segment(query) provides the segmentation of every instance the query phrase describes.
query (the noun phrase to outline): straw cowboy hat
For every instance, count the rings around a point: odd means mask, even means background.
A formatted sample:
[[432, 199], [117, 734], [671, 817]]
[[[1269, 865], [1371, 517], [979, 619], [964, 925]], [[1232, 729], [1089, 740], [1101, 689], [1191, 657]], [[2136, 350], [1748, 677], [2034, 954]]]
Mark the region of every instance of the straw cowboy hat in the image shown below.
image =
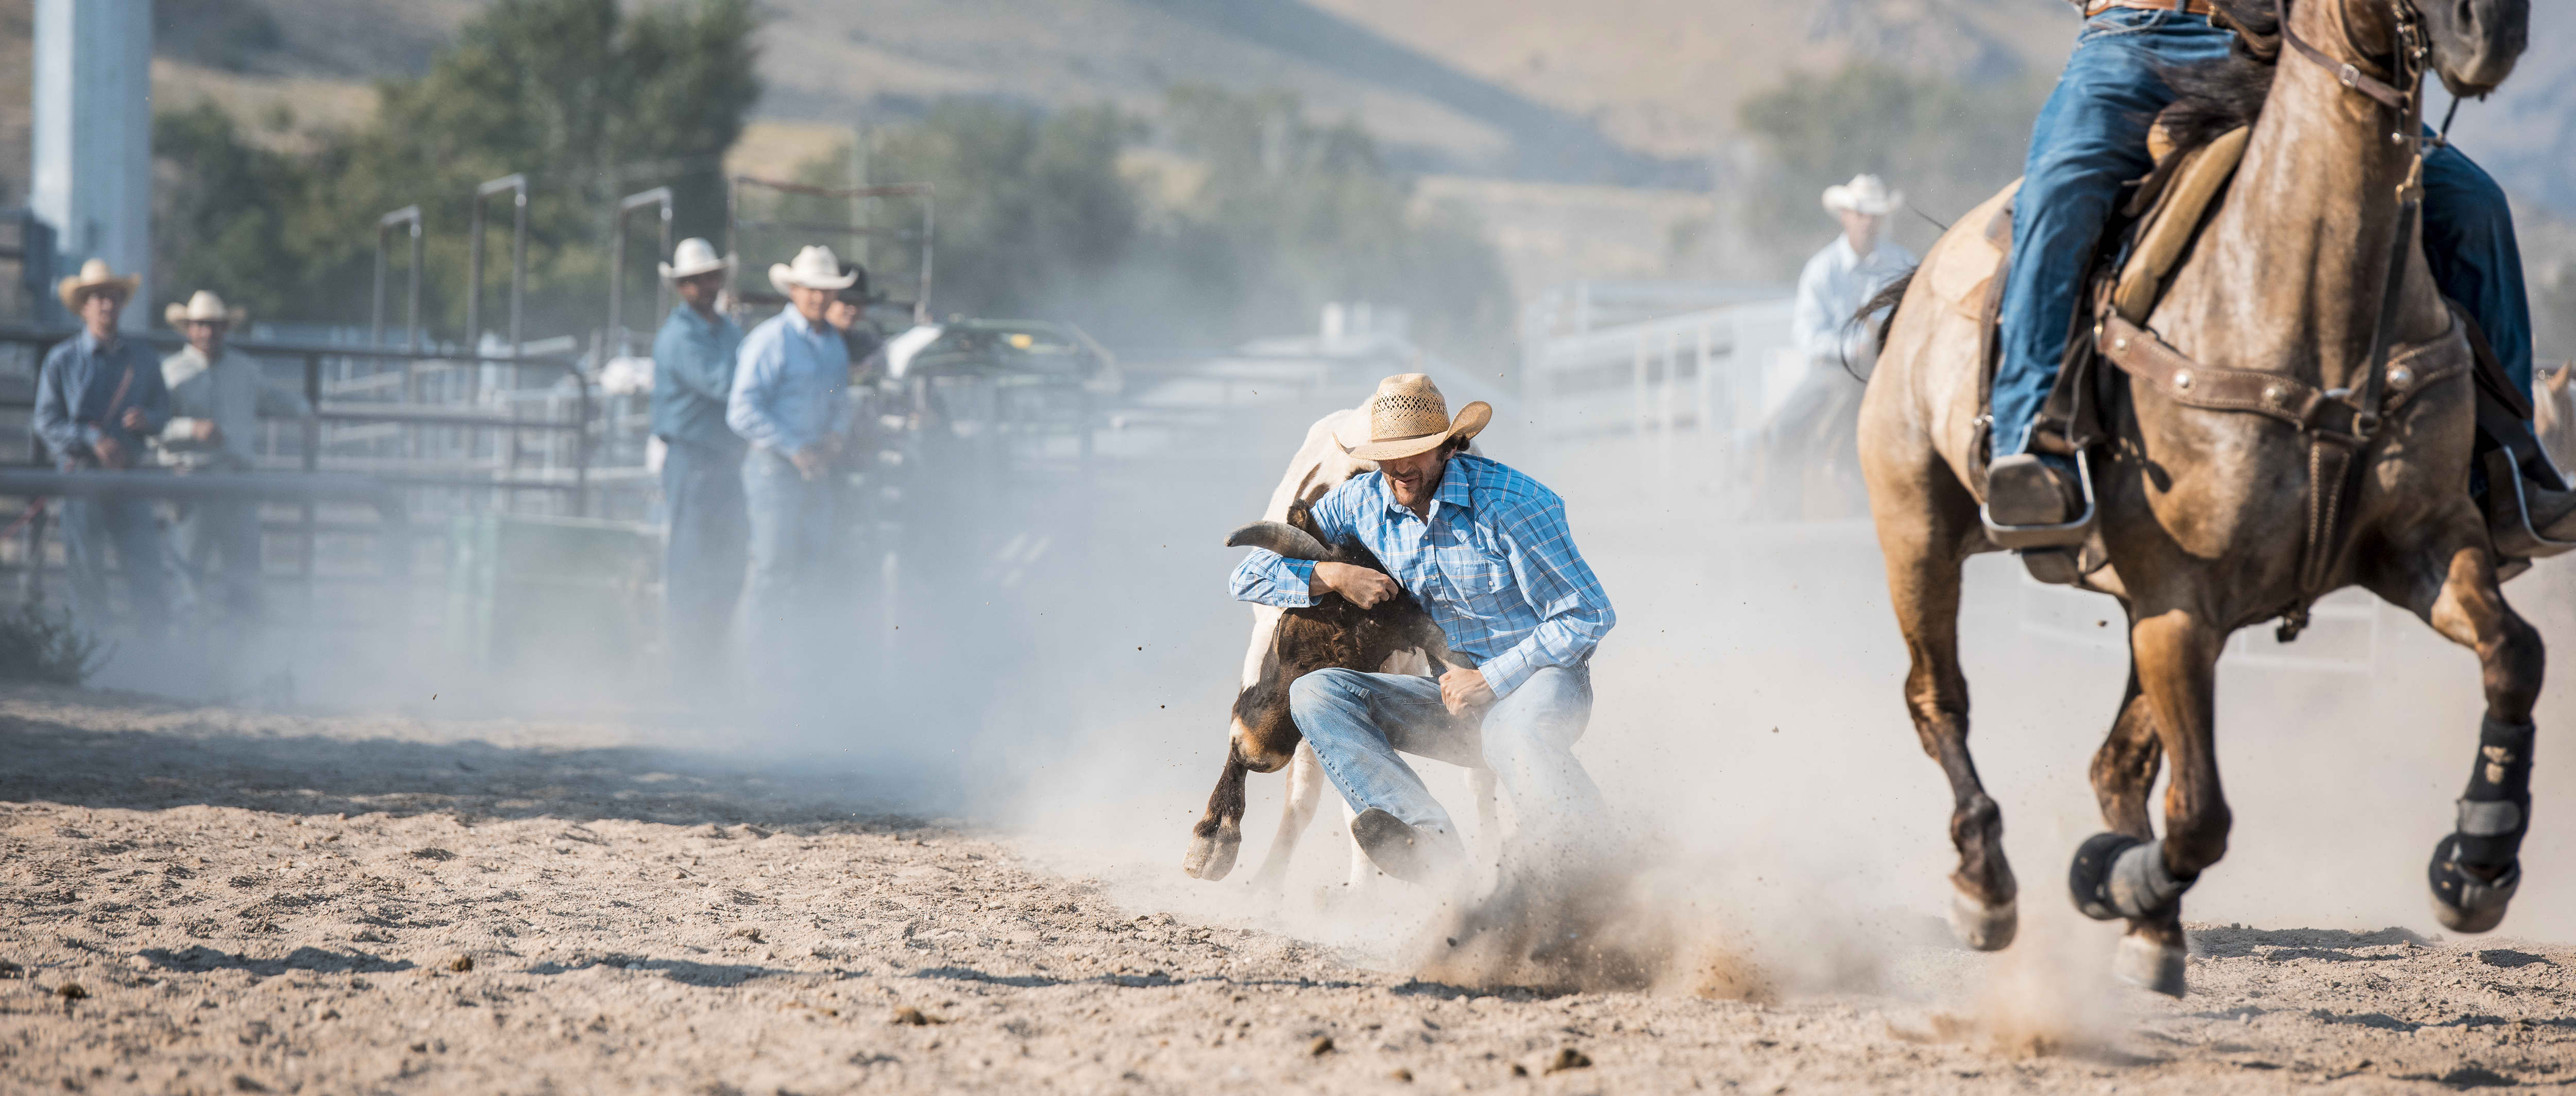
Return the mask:
[[676, 281], [718, 271], [729, 271], [736, 264], [732, 258], [718, 256], [708, 241], [702, 238], [689, 238], [681, 241], [676, 247], [671, 262], [659, 264], [660, 276], [666, 280]]
[[773, 285], [781, 294], [789, 293], [792, 287], [798, 286], [836, 291], [850, 287], [856, 280], [856, 272], [844, 274], [837, 256], [827, 246], [814, 245], [804, 247], [790, 264], [772, 264], [768, 274]]
[[235, 326], [243, 325], [248, 319], [247, 309], [238, 307], [228, 308], [218, 295], [209, 290], [199, 290], [184, 304], [172, 303], [165, 307], [165, 320], [171, 327], [182, 327], [191, 322], [217, 322]]
[[115, 276], [105, 259], [92, 258], [83, 263], [78, 274], [61, 279], [58, 285], [58, 293], [66, 308], [78, 312], [82, 296], [92, 292], [112, 290], [128, 298], [138, 289], [140, 280], [138, 276]]
[[1453, 420], [1448, 413], [1444, 397], [1427, 375], [1416, 373], [1386, 377], [1366, 405], [1369, 416], [1369, 440], [1355, 446], [1336, 440], [1352, 458], [1370, 461], [1385, 461], [1427, 452], [1454, 438], [1463, 441], [1476, 435], [1489, 424], [1493, 408], [1483, 401], [1470, 402]]
[[1904, 206], [1903, 191], [1890, 191], [1878, 176], [1864, 173], [1854, 176], [1850, 182], [1827, 187], [1822, 194], [1822, 206], [1829, 212], [1851, 211], [1874, 216], [1884, 216]]

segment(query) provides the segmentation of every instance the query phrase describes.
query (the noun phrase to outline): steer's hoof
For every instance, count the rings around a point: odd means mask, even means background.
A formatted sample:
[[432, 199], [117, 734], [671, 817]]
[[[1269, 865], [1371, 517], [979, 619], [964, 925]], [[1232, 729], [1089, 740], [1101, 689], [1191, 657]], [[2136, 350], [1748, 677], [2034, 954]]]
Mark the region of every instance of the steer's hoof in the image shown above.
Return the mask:
[[1959, 940], [1966, 946], [1979, 951], [1998, 951], [2010, 946], [2017, 933], [2017, 900], [1990, 906], [1963, 891], [1953, 890], [1949, 911], [1949, 922]]
[[2115, 954], [2112, 973], [2122, 982], [2179, 999], [2186, 993], [2185, 967], [2187, 955], [2186, 949], [2162, 943], [2144, 935], [2133, 933], [2122, 938]]
[[2444, 837], [2435, 850], [2427, 872], [2435, 913], [2442, 926], [2453, 931], [2472, 934], [2488, 932], [2500, 925], [2523, 877], [2518, 861], [2508, 867], [2492, 881], [2480, 880], [2466, 871], [2457, 861], [2457, 834]]
[[1235, 865], [1240, 847], [1239, 829], [1225, 827], [1210, 835], [1194, 835], [1183, 865], [1185, 873], [1195, 878], [1211, 881], [1221, 880], [1229, 874]]

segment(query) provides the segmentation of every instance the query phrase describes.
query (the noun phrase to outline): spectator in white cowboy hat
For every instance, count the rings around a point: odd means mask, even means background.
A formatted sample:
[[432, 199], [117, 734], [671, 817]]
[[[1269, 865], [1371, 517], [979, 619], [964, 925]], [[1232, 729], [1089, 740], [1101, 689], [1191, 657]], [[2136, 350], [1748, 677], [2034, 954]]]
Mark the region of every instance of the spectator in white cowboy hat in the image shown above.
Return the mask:
[[[225, 340], [231, 329], [247, 321], [246, 309], [230, 308], [213, 291], [199, 290], [184, 304], [172, 303], [165, 310], [165, 319], [186, 336], [189, 345], [161, 362], [160, 374], [170, 394], [172, 416], [160, 435], [162, 461], [183, 473], [203, 471], [246, 472], [255, 469], [255, 444], [260, 416], [302, 419], [312, 410], [301, 393], [265, 378], [257, 361], [227, 351]], [[179, 502], [172, 548], [179, 572], [198, 604], [216, 604], [234, 620], [257, 620], [263, 607], [260, 506], [256, 500], [206, 498]], [[220, 556], [220, 597], [208, 599], [210, 560]]]
[[[118, 334], [117, 320], [140, 279], [115, 275], [104, 260], [92, 259], [57, 285], [62, 303], [83, 322], [83, 333], [52, 348], [41, 366], [32, 423], [60, 470], [121, 470], [133, 466], [147, 439], [163, 429], [169, 417], [170, 397], [150, 348]], [[76, 616], [92, 631], [103, 631], [111, 620], [106, 590], [107, 557], [111, 543], [123, 569], [135, 624], [147, 639], [159, 636], [166, 627], [165, 565], [149, 499], [136, 496], [85, 498], [75, 496], [64, 499], [61, 519]]]
[[1855, 427], [1863, 378], [1875, 362], [1875, 343], [1867, 323], [1854, 315], [1876, 293], [1916, 264], [1913, 254], [1884, 238], [1885, 217], [1903, 207], [1905, 197], [1872, 174], [1857, 174], [1850, 182], [1826, 187], [1821, 203], [1844, 230], [1804, 264], [1792, 316], [1792, 334], [1805, 368], [1796, 388], [1764, 425], [1762, 508], [1773, 516], [1793, 517], [1803, 509], [1803, 474], [1812, 464], [1833, 463], [1841, 448], [1855, 451], [1839, 463], [1857, 486]]
[[783, 669], [818, 600], [813, 589], [828, 556], [836, 495], [827, 473], [849, 427], [847, 343], [826, 317], [836, 293], [856, 283], [828, 247], [807, 246], [790, 263], [773, 265], [768, 272], [773, 286], [788, 297], [790, 306], [751, 330], [740, 349], [725, 421], [752, 446], [740, 472], [751, 523], [747, 634], [756, 664]]
[[651, 427], [666, 447], [661, 476], [668, 531], [664, 577], [666, 645], [680, 682], [721, 679], [724, 644], [743, 584], [748, 532], [741, 476], [744, 443], [725, 423], [743, 330], [718, 308], [718, 297], [734, 264], [701, 238], [683, 239], [660, 271], [681, 298], [654, 338]]

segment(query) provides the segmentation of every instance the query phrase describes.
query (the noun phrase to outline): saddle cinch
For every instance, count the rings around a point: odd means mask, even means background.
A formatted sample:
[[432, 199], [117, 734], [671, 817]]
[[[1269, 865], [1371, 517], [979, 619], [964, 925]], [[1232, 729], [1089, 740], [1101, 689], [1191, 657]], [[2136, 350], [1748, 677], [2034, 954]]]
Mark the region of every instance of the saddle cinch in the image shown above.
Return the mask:
[[[2077, 519], [2057, 526], [1985, 526], [1996, 546], [2019, 551], [2035, 580], [2076, 585], [2107, 562], [2099, 537], [2088, 453], [2111, 437], [2107, 407], [2126, 392], [2099, 364], [2106, 362], [2185, 406], [2265, 415], [2305, 432], [2313, 450], [2302, 586], [2320, 585], [2333, 555], [2346, 498], [2344, 468], [2378, 428], [2344, 390], [2324, 391], [2293, 377], [2195, 363], [2163, 342], [2144, 325], [2173, 273], [2223, 199], [2251, 131], [2240, 127], [2192, 149], [2157, 148], [2156, 169], [2137, 182], [2086, 276], [2092, 307], [2078, 312], [2064, 362], [2037, 418], [2031, 445], [2077, 461], [2084, 507]], [[2470, 346], [2479, 441], [2472, 490], [2482, 490], [2491, 534], [2509, 576], [2536, 559], [2576, 548], [2576, 541], [2553, 541], [2534, 529], [2522, 483], [2526, 477], [2554, 491], [2568, 486], [2524, 424], [2533, 412], [2528, 393], [2517, 391], [2476, 324], [2456, 302], [2449, 302], [2454, 319], [2451, 332], [2430, 342], [2391, 351], [2376, 412], [2382, 420], [2417, 393], [2457, 374], [2460, 365], [2424, 365], [2457, 338]], [[1969, 252], [1924, 273], [1935, 296], [1954, 302], [1976, 302], [1979, 319], [1980, 407], [1971, 488], [1985, 498], [1984, 469], [1991, 457], [1991, 391], [1999, 356], [1999, 318], [2018, 182], [1970, 213], [1985, 218], [1986, 255]], [[1957, 285], [1965, 273], [1982, 284]]]

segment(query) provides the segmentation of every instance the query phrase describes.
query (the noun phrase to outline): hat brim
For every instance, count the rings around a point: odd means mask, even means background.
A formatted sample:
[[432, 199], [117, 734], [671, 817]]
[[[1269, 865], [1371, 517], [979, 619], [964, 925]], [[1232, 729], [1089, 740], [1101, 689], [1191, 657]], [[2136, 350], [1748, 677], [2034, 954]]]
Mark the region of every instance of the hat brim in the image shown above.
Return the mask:
[[236, 306], [228, 308], [224, 315], [217, 317], [191, 317], [185, 305], [173, 302], [165, 308], [165, 320], [172, 328], [182, 328], [191, 322], [218, 322], [233, 326], [240, 326], [248, 321], [247, 308]]
[[716, 260], [708, 264], [691, 267], [675, 267], [668, 263], [657, 264], [662, 278], [667, 281], [676, 281], [699, 276], [710, 273], [731, 271], [736, 263], [730, 258]]
[[123, 294], [130, 299], [139, 287], [140, 276], [113, 277], [96, 281], [84, 281], [76, 275], [62, 279], [58, 285], [58, 294], [66, 308], [76, 310], [80, 307], [79, 300], [83, 294], [112, 289]]
[[856, 283], [856, 274], [852, 274], [808, 281], [797, 277], [788, 264], [773, 264], [769, 272], [772, 285], [780, 294], [789, 294], [791, 289], [798, 286], [835, 291], [849, 287]]
[[1474, 401], [1462, 408], [1447, 430], [1410, 438], [1375, 441], [1343, 446], [1344, 451], [1353, 458], [1375, 462], [1402, 458], [1428, 452], [1453, 439], [1466, 440], [1475, 436], [1490, 423], [1492, 407], [1484, 401]]
[[1874, 216], [1887, 216], [1904, 206], [1904, 195], [1902, 191], [1890, 192], [1882, 202], [1868, 202], [1859, 198], [1844, 184], [1837, 184], [1827, 188], [1822, 197], [1822, 204], [1827, 211], [1836, 213], [1848, 211]]

